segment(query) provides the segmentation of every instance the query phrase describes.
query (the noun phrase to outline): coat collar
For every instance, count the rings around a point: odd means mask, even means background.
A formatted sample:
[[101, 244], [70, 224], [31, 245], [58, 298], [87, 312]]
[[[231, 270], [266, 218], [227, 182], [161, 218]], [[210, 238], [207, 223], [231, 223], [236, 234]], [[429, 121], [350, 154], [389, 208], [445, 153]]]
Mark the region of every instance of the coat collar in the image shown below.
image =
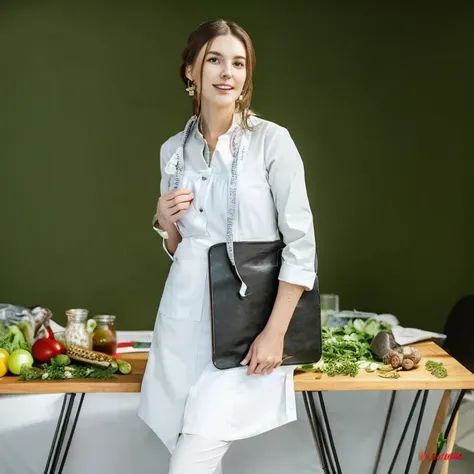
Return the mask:
[[[241, 121], [240, 114], [238, 113], [234, 113], [233, 120], [231, 125], [229, 129], [222, 135], [220, 136], [224, 136], [231, 137], [236, 128], [240, 125]], [[204, 140], [204, 138], [200, 130], [200, 117], [198, 117], [194, 128], [194, 136], [203, 140]]]

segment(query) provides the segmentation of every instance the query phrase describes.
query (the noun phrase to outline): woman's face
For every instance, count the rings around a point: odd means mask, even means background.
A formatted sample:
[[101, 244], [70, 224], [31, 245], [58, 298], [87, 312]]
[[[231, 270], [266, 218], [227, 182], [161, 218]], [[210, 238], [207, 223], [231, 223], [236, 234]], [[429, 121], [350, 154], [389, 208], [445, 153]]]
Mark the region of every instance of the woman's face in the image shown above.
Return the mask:
[[[201, 91], [201, 104], [207, 106], [211, 106], [219, 108], [226, 108], [230, 106], [234, 106], [236, 101], [242, 92], [246, 77], [246, 52], [244, 44], [235, 37], [229, 34], [225, 36], [219, 36], [214, 39], [205, 58], [204, 55], [206, 44], [201, 50], [193, 67], [188, 67], [187, 74], [188, 78], [196, 83], [197, 91]], [[200, 83], [201, 77], [201, 73], [200, 69], [201, 63], [203, 68], [202, 75], [202, 88]]]

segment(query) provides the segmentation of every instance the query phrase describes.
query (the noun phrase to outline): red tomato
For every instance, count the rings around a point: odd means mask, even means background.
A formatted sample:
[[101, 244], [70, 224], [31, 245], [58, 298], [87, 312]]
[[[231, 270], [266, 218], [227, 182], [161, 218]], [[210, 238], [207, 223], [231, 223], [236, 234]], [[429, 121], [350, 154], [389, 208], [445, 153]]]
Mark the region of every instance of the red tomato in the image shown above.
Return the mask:
[[56, 356], [65, 352], [66, 350], [63, 344], [58, 341], [45, 337], [37, 340], [33, 345], [32, 350], [32, 354], [35, 359], [41, 362], [48, 362], [52, 358]]

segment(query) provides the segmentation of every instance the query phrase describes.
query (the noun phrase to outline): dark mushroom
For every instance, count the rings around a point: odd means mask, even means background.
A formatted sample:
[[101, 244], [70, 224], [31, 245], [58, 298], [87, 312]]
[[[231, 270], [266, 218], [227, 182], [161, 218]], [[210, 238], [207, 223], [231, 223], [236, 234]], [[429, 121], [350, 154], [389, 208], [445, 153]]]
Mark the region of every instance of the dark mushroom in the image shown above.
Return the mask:
[[374, 356], [380, 360], [384, 359], [384, 356], [394, 349], [400, 348], [400, 345], [396, 343], [395, 339], [391, 331], [379, 331], [372, 340], [370, 349]]

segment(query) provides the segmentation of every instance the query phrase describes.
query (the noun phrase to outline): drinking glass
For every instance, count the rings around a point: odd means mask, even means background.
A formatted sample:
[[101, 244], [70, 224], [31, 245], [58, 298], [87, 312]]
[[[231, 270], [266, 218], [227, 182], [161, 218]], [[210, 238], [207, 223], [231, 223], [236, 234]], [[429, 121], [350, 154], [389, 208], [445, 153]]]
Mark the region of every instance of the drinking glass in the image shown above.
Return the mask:
[[324, 326], [326, 325], [330, 316], [339, 312], [339, 295], [333, 294], [321, 294], [320, 297], [321, 319], [321, 325]]

